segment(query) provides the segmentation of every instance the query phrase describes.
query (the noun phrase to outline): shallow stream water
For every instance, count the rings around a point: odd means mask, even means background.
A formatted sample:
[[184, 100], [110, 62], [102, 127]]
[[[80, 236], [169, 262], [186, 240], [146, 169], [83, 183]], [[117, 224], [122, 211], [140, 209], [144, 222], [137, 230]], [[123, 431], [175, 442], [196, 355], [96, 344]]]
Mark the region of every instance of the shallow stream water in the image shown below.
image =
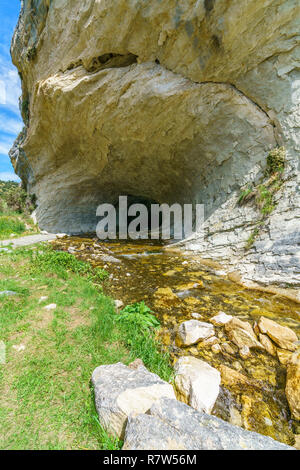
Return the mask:
[[[286, 374], [286, 368], [277, 359], [266, 352], [254, 351], [248, 359], [242, 359], [238, 351], [213, 353], [210, 346], [202, 347], [201, 343], [192, 347], [182, 349], [177, 347], [175, 340], [177, 327], [185, 320], [192, 319], [194, 312], [201, 315], [200, 321], [206, 321], [221, 311], [253, 324], [262, 316], [270, 318], [282, 325], [292, 328], [300, 339], [300, 305], [279, 296], [244, 288], [221, 276], [205, 265], [198, 256], [149, 242], [110, 242], [104, 243], [91, 238], [78, 238], [72, 237], [55, 241], [54, 246], [58, 249], [68, 250], [77, 256], [107, 270], [111, 277], [105, 288], [107, 294], [127, 304], [144, 301], [155, 313], [161, 322], [160, 340], [170, 349], [173, 362], [181, 355], [192, 355], [208, 362], [215, 367], [225, 365], [249, 378], [250, 384], [230, 383], [222, 386], [213, 414], [225, 420], [250, 430], [262, 433], [289, 444], [294, 445], [294, 433], [300, 434], [299, 423], [292, 422], [284, 391]], [[221, 345], [228, 342], [224, 329], [216, 327], [217, 336]]]

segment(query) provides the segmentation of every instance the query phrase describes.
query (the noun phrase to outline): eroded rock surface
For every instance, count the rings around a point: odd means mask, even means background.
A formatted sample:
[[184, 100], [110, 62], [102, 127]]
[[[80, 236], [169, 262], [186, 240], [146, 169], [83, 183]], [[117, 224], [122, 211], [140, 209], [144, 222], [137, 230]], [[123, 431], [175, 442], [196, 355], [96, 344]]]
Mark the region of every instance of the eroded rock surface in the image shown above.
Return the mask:
[[205, 411], [206, 413], [210, 413], [218, 397], [221, 380], [220, 372], [204, 361], [195, 358], [191, 356], [180, 357], [175, 366], [175, 386], [180, 397], [183, 401], [199, 411]]
[[133, 418], [130, 418], [126, 429], [125, 440], [123, 450], [237, 450], [287, 450], [292, 448], [267, 437], [252, 432], [246, 431], [241, 428], [225, 422], [213, 416], [199, 412], [178, 401], [167, 399], [162, 399], [155, 403], [151, 408], [147, 414], [139, 415]]
[[[299, 32], [300, 4], [295, 0], [236, 0], [204, 1], [188, 0], [179, 5], [176, 0], [142, 2], [135, 0], [98, 1], [94, 0], [65, 2], [44, 0], [24, 0], [19, 22], [12, 42], [12, 57], [21, 74], [23, 93], [21, 108], [25, 126], [11, 153], [12, 162], [29, 190], [38, 196], [37, 218], [43, 230], [72, 233], [94, 231], [97, 223], [96, 208], [102, 202], [116, 202], [121, 193], [164, 203], [205, 203], [205, 238], [191, 240], [187, 247], [201, 252], [203, 257], [220, 259], [239, 274], [244, 283], [259, 282], [294, 287], [299, 286], [299, 192], [298, 188], [299, 128]], [[285, 183], [276, 196], [277, 206], [261, 230], [250, 250], [244, 250], [260, 216], [258, 208], [252, 205], [239, 206], [237, 202], [242, 187], [249, 183], [257, 184], [264, 173], [268, 152], [277, 145], [284, 146], [287, 152]]]
[[99, 419], [104, 429], [114, 436], [123, 439], [128, 417], [130, 415], [136, 415], [148, 411], [152, 404], [157, 400], [163, 397], [175, 398], [175, 396], [172, 385], [165, 382], [156, 375], [148, 371], [144, 366], [140, 365], [136, 369], [128, 367], [121, 363], [116, 364], [100, 366], [93, 372], [92, 379], [95, 395], [95, 401]]

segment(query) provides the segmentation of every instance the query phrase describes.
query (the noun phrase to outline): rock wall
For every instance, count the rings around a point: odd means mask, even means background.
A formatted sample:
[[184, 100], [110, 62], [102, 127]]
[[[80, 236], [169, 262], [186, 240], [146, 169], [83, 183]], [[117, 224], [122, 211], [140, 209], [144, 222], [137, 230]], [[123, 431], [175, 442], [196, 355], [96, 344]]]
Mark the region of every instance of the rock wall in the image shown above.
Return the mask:
[[[220, 260], [239, 274], [243, 281], [294, 287], [300, 286], [299, 219], [300, 74], [299, 69], [300, 54], [299, 39], [300, 4], [297, 0], [197, 0], [146, 0], [88, 0], [83, 3], [79, 0], [24, 0], [12, 44], [12, 56], [22, 78], [23, 95], [21, 106], [25, 128], [11, 152], [13, 165], [30, 191], [36, 194], [38, 201], [37, 215], [41, 228], [50, 231], [73, 233], [94, 231], [96, 225], [95, 208], [102, 202], [116, 202], [121, 193], [146, 198], [162, 203], [205, 203], [205, 240], [197, 238], [186, 243], [187, 248], [200, 252], [203, 257]], [[259, 212], [254, 205], [239, 206], [237, 202], [241, 187], [250, 182], [257, 183], [264, 173], [268, 152], [276, 146], [284, 146], [287, 153], [285, 183], [277, 194], [278, 204], [260, 232], [250, 250], [244, 248], [259, 218]]]

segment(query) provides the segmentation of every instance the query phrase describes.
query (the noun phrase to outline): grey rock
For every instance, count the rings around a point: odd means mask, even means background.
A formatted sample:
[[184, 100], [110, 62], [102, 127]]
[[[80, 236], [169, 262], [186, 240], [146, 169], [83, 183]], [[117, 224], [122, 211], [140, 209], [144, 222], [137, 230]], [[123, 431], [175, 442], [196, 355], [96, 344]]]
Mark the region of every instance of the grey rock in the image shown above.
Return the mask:
[[150, 409], [153, 403], [163, 397], [175, 398], [173, 387], [159, 378], [156, 374], [151, 373], [142, 365], [132, 368], [128, 367], [121, 363], [101, 366], [93, 371], [92, 382], [94, 389], [96, 407], [101, 425], [111, 434], [119, 438], [123, 439], [126, 425], [129, 415], [135, 415], [143, 413]]
[[8, 296], [12, 296], [19, 295], [16, 292], [7, 290], [8, 291], [4, 291], [0, 292], [0, 297]]
[[163, 398], [154, 404], [148, 413], [130, 418], [126, 430], [123, 450], [172, 450], [176, 449], [189, 450], [293, 450], [293, 448], [269, 438], [253, 432], [247, 431], [237, 426], [230, 424], [215, 417], [195, 410], [184, 404], [176, 400]]

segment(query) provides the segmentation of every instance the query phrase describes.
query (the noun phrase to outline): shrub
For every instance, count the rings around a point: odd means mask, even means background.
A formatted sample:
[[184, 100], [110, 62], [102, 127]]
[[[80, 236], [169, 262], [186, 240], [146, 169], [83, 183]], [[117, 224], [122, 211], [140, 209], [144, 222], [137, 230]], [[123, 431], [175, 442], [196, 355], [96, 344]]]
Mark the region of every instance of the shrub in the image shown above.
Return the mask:
[[117, 317], [117, 321], [129, 324], [131, 323], [137, 325], [141, 330], [145, 330], [149, 331], [149, 330], [158, 328], [160, 326], [160, 322], [157, 319], [152, 313], [153, 313], [147, 305], [143, 301], [141, 302], [126, 306], [120, 313], [121, 314]]
[[281, 148], [276, 148], [270, 151], [267, 160], [266, 176], [270, 176], [278, 172], [282, 172], [284, 170], [286, 155], [286, 151], [284, 147], [279, 147]]

